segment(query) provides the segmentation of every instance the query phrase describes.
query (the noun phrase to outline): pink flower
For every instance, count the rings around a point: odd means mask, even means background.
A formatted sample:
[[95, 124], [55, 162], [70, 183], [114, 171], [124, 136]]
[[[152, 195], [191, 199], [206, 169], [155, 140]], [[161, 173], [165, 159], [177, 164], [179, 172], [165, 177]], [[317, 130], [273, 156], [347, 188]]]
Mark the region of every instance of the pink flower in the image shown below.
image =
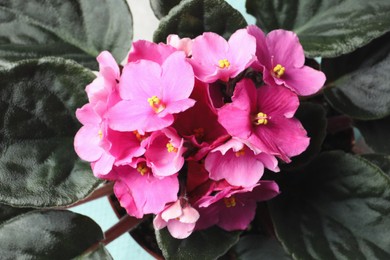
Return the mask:
[[304, 52], [297, 36], [294, 32], [283, 30], [277, 30], [271, 31], [266, 37], [264, 34], [257, 26], [252, 25], [247, 28], [249, 34], [255, 37], [257, 47], [256, 54], [258, 61], [257, 65], [254, 64], [255, 67], [262, 68], [264, 81], [270, 85], [283, 85], [297, 93], [298, 95], [307, 96], [315, 93], [323, 86], [326, 79], [325, 74], [308, 66], [304, 66], [305, 60]]
[[274, 156], [263, 153], [256, 154], [247, 146], [238, 140], [233, 138], [226, 143], [212, 150], [207, 156], [205, 162], [205, 168], [210, 174], [210, 178], [216, 181], [224, 179], [230, 184], [234, 186], [250, 187], [254, 185], [259, 181], [263, 174], [265, 167], [273, 171], [279, 171], [277, 159]]
[[173, 125], [180, 135], [182, 136], [192, 144], [194, 152], [189, 156], [193, 159], [197, 160], [203, 157], [211, 150], [222, 143], [229, 138], [229, 136], [226, 131], [217, 120], [217, 111], [211, 106], [208, 90], [208, 85], [197, 80], [196, 81], [194, 89], [190, 97], [196, 100], [195, 105], [182, 113], [178, 114]]
[[162, 65], [167, 58], [172, 54], [177, 51], [175, 48], [169, 45], [162, 43], [157, 44], [155, 43], [144, 40], [139, 40], [134, 42], [128, 58], [128, 62], [135, 62], [142, 59], [152, 61]]
[[167, 203], [173, 202], [177, 200], [177, 194], [179, 189], [179, 185], [177, 175], [173, 175], [162, 178], [155, 178], [144, 161], [140, 160], [139, 161], [136, 169], [129, 166], [116, 167], [116, 170], [118, 174], [118, 178], [114, 186], [114, 192], [122, 207], [124, 207], [129, 215], [134, 216], [138, 218], [142, 218], [144, 214], [148, 214], [152, 213], [157, 214], [161, 212], [165, 207]]
[[309, 144], [309, 139], [305, 130], [297, 119], [292, 118], [299, 105], [299, 101], [296, 95], [288, 89], [278, 86], [263, 86], [257, 89], [251, 80], [245, 79], [237, 83], [232, 100], [233, 102], [222, 107], [218, 113], [218, 120], [223, 125], [230, 135], [241, 139], [246, 143], [250, 144], [252, 149], [256, 149], [262, 152], [278, 156], [286, 162], [290, 162], [289, 157], [295, 156], [305, 151]]
[[95, 176], [107, 175], [112, 169], [115, 159], [109, 151], [111, 147], [111, 143], [106, 139], [107, 129], [106, 125], [100, 116], [95, 111], [92, 104], [88, 103], [76, 111], [76, 115], [78, 119], [83, 125], [76, 134], [74, 141], [74, 148], [79, 157], [84, 160], [93, 163], [93, 172]]
[[256, 40], [244, 29], [236, 31], [230, 38], [228, 42], [222, 37], [215, 33], [207, 32], [200, 36], [194, 39], [192, 47], [192, 54], [191, 63], [193, 66], [196, 77], [200, 80], [207, 83], [211, 83], [219, 80], [226, 81], [237, 76], [241, 72], [250, 66], [255, 59], [256, 45]]
[[192, 54], [192, 48], [193, 40], [189, 38], [181, 38], [177, 35], [173, 34], [169, 34], [167, 38], [167, 44], [177, 49], [178, 50], [184, 51], [187, 57], [190, 57]]
[[162, 129], [171, 125], [174, 120], [174, 114], [184, 111], [194, 105], [195, 101], [188, 98], [193, 90], [194, 82], [194, 76], [191, 66], [187, 63], [183, 52], [176, 52], [168, 57], [161, 66], [157, 63], [146, 60], [141, 60], [134, 63], [129, 63], [124, 67], [119, 89], [122, 100], [110, 109], [108, 113], [109, 125], [112, 129], [120, 131], [132, 131], [137, 130], [139, 133], [150, 132]]
[[196, 222], [199, 218], [199, 214], [197, 210], [192, 207], [183, 199], [179, 199], [174, 203], [166, 208], [161, 213], [157, 214], [153, 222], [155, 230], [159, 230], [167, 226], [169, 232], [174, 238], [181, 239], [187, 238], [193, 231], [195, 227]]
[[119, 67], [116, 62], [112, 55], [107, 51], [102, 51], [97, 58], [99, 65], [99, 73], [97, 77], [93, 82], [86, 86], [86, 92], [88, 96], [89, 101], [94, 107], [96, 112], [103, 116], [107, 109], [107, 107], [117, 102], [119, 98], [116, 92], [116, 88], [118, 81], [119, 83], [120, 75]]
[[256, 202], [269, 200], [279, 194], [279, 189], [277, 184], [272, 181], [260, 181], [259, 185], [245, 188], [241, 188], [227, 187], [219, 192], [214, 196], [209, 195], [202, 198], [196, 203], [200, 216], [200, 217], [196, 224], [196, 230], [204, 229], [213, 225], [217, 225], [222, 228], [228, 231], [238, 230], [242, 230], [246, 229], [255, 216], [256, 206]]
[[186, 150], [183, 146], [184, 140], [177, 135], [176, 131], [172, 128], [168, 128], [163, 130], [154, 132], [150, 136], [145, 154], [146, 161], [148, 165], [152, 170], [153, 174], [157, 177], [161, 177], [168, 176], [178, 173], [184, 164], [184, 159], [183, 154]]

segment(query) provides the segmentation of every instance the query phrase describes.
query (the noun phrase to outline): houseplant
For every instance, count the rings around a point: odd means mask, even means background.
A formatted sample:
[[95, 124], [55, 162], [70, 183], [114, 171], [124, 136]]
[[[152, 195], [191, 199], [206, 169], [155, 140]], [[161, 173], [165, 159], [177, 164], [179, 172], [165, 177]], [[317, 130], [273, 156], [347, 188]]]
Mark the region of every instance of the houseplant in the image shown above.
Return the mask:
[[[279, 163], [280, 173], [265, 173], [263, 179], [277, 183], [282, 193], [268, 202], [259, 202], [253, 222], [245, 231], [228, 232], [215, 227], [194, 232], [187, 238], [178, 240], [171, 237], [166, 229], [156, 231], [157, 241], [167, 259], [213, 259], [228, 253], [225, 257], [250, 258], [261, 256], [274, 259], [281, 258], [319, 259], [340, 258], [359, 258], [387, 259], [389, 254], [388, 204], [389, 200], [388, 154], [390, 146], [387, 141], [389, 106], [389, 22], [390, 4], [385, 1], [291, 1], [283, 4], [278, 1], [248, 0], [246, 4], [247, 10], [256, 17], [258, 26], [267, 33], [280, 28], [295, 31], [305, 51], [307, 65], [322, 71], [328, 80], [319, 92], [301, 96], [299, 108], [295, 115], [306, 130], [311, 142], [302, 154], [291, 158], [292, 162], [288, 164]], [[1, 114], [3, 118], [2, 137], [0, 197], [1, 207], [0, 245], [2, 254], [10, 259], [31, 256], [42, 259], [83, 257], [108, 259], [101, 230], [92, 220], [63, 209], [88, 197], [102, 182], [92, 175], [89, 164], [78, 159], [73, 147], [73, 139], [80, 126], [74, 112], [88, 102], [84, 88], [97, 77], [90, 70], [99, 70], [95, 58], [104, 50], [109, 50], [118, 62], [124, 59], [131, 46], [131, 16], [125, 1], [54, 1], [42, 4], [38, 1], [14, 1], [1, 3], [2, 32], [1, 51]], [[151, 1], [151, 6], [161, 21], [154, 35], [154, 42], [166, 42], [167, 35], [174, 34], [193, 39], [205, 32], [214, 32], [228, 39], [235, 32], [248, 26], [241, 14], [222, 0], [159, 1]], [[121, 224], [128, 228], [137, 221], [131, 219]], [[246, 76], [256, 82], [258, 74]], [[98, 23], [97, 18], [105, 22]]]

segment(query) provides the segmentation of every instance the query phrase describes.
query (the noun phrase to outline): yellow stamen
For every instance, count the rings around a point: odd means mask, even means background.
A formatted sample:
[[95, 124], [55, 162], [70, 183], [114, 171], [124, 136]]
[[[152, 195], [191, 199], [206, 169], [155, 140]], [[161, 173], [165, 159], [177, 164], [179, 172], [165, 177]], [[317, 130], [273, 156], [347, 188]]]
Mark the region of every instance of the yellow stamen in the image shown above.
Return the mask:
[[172, 143], [170, 142], [169, 141], [166, 145], [168, 152], [177, 152], [178, 150], [178, 148], [174, 147]]
[[142, 163], [138, 163], [137, 168], [137, 170], [142, 176], [146, 174], [149, 170], [149, 169], [146, 164], [145, 162], [140, 162]]
[[236, 205], [236, 201], [234, 196], [232, 196], [228, 198], [224, 198], [224, 200], [225, 206], [228, 208], [237, 206]]
[[281, 66], [283, 65], [278, 64], [273, 68], [273, 72], [276, 77], [279, 78], [284, 75], [285, 71], [285, 67]]
[[219, 68], [223, 69], [225, 68], [229, 68], [230, 64], [230, 62], [226, 59], [222, 59], [218, 61], [219, 67]]
[[152, 96], [152, 97], [147, 99], [147, 100], [149, 104], [156, 113], [158, 113], [164, 110], [166, 106], [163, 103], [157, 96]]
[[194, 129], [193, 131], [196, 138], [203, 138], [204, 134], [204, 129], [202, 128], [196, 128], [198, 129]]
[[235, 153], [236, 157], [239, 157], [245, 155], [245, 147], [240, 150], [236, 152]]
[[103, 139], [103, 134], [102, 130], [99, 130], [98, 133], [99, 138], [102, 139]]
[[138, 141], [143, 141], [146, 137], [146, 135], [142, 135], [136, 130], [134, 131], [133, 132], [136, 137]]
[[260, 112], [256, 115], [254, 124], [257, 125], [266, 125], [268, 122], [269, 117], [264, 113]]

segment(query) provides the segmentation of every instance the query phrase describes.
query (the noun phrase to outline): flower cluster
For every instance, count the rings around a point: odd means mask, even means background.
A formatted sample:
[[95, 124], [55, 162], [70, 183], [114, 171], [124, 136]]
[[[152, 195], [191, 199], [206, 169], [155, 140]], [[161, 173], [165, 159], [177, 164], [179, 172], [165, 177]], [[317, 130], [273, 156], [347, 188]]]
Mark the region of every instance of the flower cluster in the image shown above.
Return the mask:
[[303, 50], [296, 35], [286, 30], [275, 30], [266, 35], [254, 25], [234, 32], [228, 41], [214, 33], [208, 32], [194, 39], [181, 39], [175, 35], [168, 36], [167, 44], [138, 41], [133, 44], [127, 63], [121, 70], [109, 52], [103, 52], [97, 57], [100, 67], [98, 77], [85, 88], [90, 102], [76, 111], [76, 116], [83, 125], [76, 135], [74, 143], [75, 149], [80, 158], [90, 162], [94, 175], [103, 179], [115, 181], [114, 193], [129, 215], [140, 218], [147, 214], [155, 214], [154, 225], [156, 229], [167, 227], [172, 236], [185, 239], [195, 230], [204, 229], [216, 224], [226, 230], [241, 230], [246, 228], [254, 217], [257, 202], [271, 199], [279, 193], [278, 185], [273, 181], [261, 179], [265, 169], [278, 173], [278, 159], [288, 163], [290, 158], [304, 152], [310, 143], [305, 130], [294, 115], [299, 105], [298, 95], [311, 95], [321, 88], [325, 80], [324, 74], [304, 65], [305, 59]]

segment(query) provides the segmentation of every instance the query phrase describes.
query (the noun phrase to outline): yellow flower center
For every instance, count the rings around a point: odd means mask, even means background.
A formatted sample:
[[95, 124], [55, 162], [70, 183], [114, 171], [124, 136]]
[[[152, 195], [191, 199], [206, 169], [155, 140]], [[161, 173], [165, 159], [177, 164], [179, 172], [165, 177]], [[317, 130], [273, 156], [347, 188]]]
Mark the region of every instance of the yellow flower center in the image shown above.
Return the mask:
[[240, 150], [236, 152], [235, 153], [236, 157], [239, 157], [245, 155], [245, 147]]
[[169, 141], [166, 145], [168, 152], [175, 152], [175, 154], [178, 150], [178, 148], [174, 147], [172, 143], [170, 142]]
[[138, 163], [137, 167], [137, 171], [143, 176], [144, 175], [148, 172], [149, 172], [149, 168], [147, 166], [145, 162], [140, 162], [142, 163]]
[[142, 135], [136, 130], [134, 131], [133, 132], [136, 137], [138, 141], [143, 141], [146, 137], [146, 135]]
[[98, 133], [99, 138], [102, 140], [103, 138], [103, 134], [102, 130], [99, 130]]
[[166, 106], [165, 105], [157, 96], [152, 96], [152, 97], [147, 99], [147, 100], [149, 104], [156, 113], [158, 113], [164, 110]]
[[260, 112], [256, 115], [254, 123], [256, 125], [266, 125], [268, 122], [269, 117], [264, 113]]
[[218, 61], [219, 68], [223, 69], [225, 68], [229, 68], [230, 64], [230, 62], [226, 59], [222, 59]]
[[228, 198], [224, 198], [224, 200], [225, 206], [228, 208], [237, 206], [236, 205], [236, 201], [234, 196], [232, 196]]
[[279, 78], [284, 75], [285, 71], [285, 67], [281, 66], [283, 65], [278, 64], [273, 68], [273, 72], [276, 77]]

